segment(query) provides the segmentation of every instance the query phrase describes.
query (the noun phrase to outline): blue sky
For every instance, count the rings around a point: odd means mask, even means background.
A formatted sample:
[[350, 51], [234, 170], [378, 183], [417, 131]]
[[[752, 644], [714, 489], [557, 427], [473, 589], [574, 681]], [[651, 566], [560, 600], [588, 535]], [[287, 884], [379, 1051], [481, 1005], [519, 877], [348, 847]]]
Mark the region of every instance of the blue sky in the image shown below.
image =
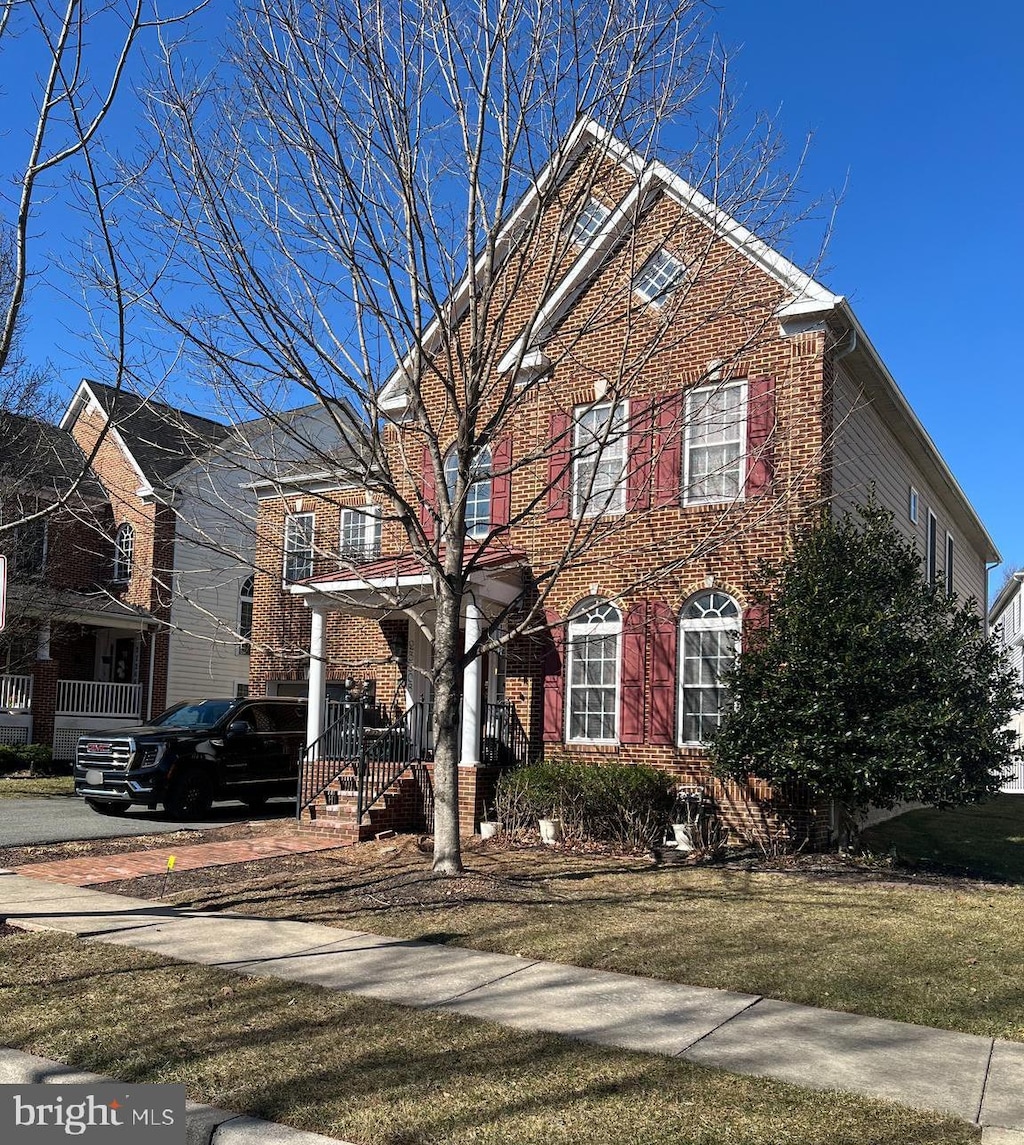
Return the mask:
[[[862, 0], [856, 5], [811, 4], [792, 0], [724, 0], [714, 18], [718, 33], [736, 52], [731, 72], [748, 110], [773, 113], [797, 154], [808, 131], [814, 136], [800, 185], [811, 199], [846, 188], [821, 277], [830, 288], [849, 297], [863, 325], [981, 516], [1007, 563], [1024, 566], [1024, 497], [1018, 477], [1024, 407], [1023, 376], [1015, 355], [1023, 305], [1019, 268], [1024, 254], [1024, 72], [1017, 57], [1024, 34], [1024, 6], [1009, 0], [993, 0], [970, 7], [943, 2]], [[25, 347], [36, 361], [50, 361], [69, 393], [82, 372], [75, 311], [43, 283], [36, 283]], [[0, 167], [16, 137], [0, 138]], [[44, 239], [61, 244], [62, 228], [53, 224]]]

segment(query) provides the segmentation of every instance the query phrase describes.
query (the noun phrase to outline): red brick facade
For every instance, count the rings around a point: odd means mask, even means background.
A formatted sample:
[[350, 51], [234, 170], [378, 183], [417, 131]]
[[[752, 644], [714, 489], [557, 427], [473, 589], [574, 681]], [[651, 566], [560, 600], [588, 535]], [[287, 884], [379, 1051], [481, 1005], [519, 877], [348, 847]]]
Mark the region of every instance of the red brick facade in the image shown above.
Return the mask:
[[[679, 625], [683, 606], [709, 586], [734, 598], [746, 624], [765, 622], [748, 605], [763, 562], [777, 560], [788, 551], [795, 526], [828, 501], [832, 491], [833, 357], [840, 339], [827, 318], [783, 332], [779, 312], [796, 292], [744, 249], [720, 237], [666, 190], [634, 222], [630, 240], [611, 250], [543, 344], [550, 373], [511, 402], [499, 386], [507, 407], [491, 440], [495, 474], [509, 466], [507, 485], [492, 487], [492, 525], [501, 544], [526, 555], [525, 602], [542, 590], [548, 625], [514, 639], [505, 652], [504, 696], [514, 704], [535, 753], [553, 749], [582, 758], [652, 765], [711, 790], [728, 825], [744, 833], [770, 837], [777, 829], [777, 813], [762, 785], [719, 784], [709, 777], [704, 750], [679, 743]], [[318, 556], [313, 581], [338, 571], [339, 507], [366, 502], [362, 492], [323, 492], [279, 491], [261, 501], [254, 626], [253, 692], [303, 678], [311, 622], [303, 601], [284, 589], [280, 574], [285, 515], [315, 512]], [[611, 601], [621, 616], [618, 735], [606, 743], [565, 742], [564, 626], [576, 606], [590, 597]], [[741, 496], [717, 503], [686, 505], [681, 494], [686, 425], [683, 402], [695, 385], [746, 382], [746, 468]], [[566, 484], [574, 411], [607, 400], [605, 393], [628, 402], [629, 437], [624, 479], [624, 510], [590, 523], [574, 514]], [[384, 623], [348, 613], [342, 602], [327, 618], [328, 679], [376, 677], [378, 699], [400, 694], [408, 667], [400, 631], [408, 620], [399, 613]], [[502, 352], [537, 315], [540, 278], [553, 272], [541, 253], [564, 228], [578, 189], [571, 178], [535, 237], [537, 258], [509, 291]], [[690, 267], [685, 288], [659, 306], [638, 307], [628, 287], [637, 268], [663, 246]], [[392, 471], [404, 475], [407, 501], [431, 500], [436, 474], [415, 470], [426, 440], [416, 424], [397, 424], [391, 433]], [[483, 769], [460, 768], [460, 815], [465, 830], [478, 821], [492, 781]], [[443, 414], [447, 397], [428, 370], [418, 383], [442, 456], [452, 443], [453, 426]], [[791, 792], [784, 802], [790, 818], [815, 843], [828, 834], [828, 813]], [[612, 206], [632, 185], [621, 170], [613, 166], [590, 192]], [[382, 553], [408, 553], [409, 540], [385, 507]], [[480, 424], [496, 409], [492, 394], [485, 396]], [[592, 544], [579, 541], [591, 524], [595, 529]], [[559, 273], [565, 273], [576, 253], [569, 250]]]

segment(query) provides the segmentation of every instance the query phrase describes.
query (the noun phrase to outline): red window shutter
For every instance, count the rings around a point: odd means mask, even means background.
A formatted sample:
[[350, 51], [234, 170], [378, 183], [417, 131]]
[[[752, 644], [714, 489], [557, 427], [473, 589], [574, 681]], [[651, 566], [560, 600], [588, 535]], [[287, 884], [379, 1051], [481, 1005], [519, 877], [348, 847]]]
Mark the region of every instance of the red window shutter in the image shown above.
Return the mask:
[[746, 493], [747, 498], [760, 496], [770, 491], [774, 477], [775, 384], [774, 377], [758, 377], [749, 379], [748, 388], [747, 462]]
[[630, 426], [628, 440], [627, 497], [627, 510], [632, 511], [641, 511], [649, 509], [652, 471], [652, 445], [653, 431], [651, 398], [632, 400], [630, 408]]
[[569, 416], [563, 412], [554, 412], [549, 417], [549, 436], [551, 452], [549, 456], [548, 491], [548, 516], [554, 519], [566, 518], [569, 514], [569, 504], [571, 480], [570, 443], [571, 422]]
[[668, 605], [661, 601], [652, 601], [649, 608], [648, 621], [649, 642], [647, 683], [648, 693], [648, 711], [647, 744], [672, 745], [676, 738], [677, 651], [678, 646], [677, 619]]
[[743, 646], [750, 647], [758, 644], [762, 635], [769, 626], [769, 617], [767, 608], [760, 604], [754, 604], [744, 611], [742, 619], [742, 638]]
[[512, 441], [510, 436], [506, 435], [496, 442], [492, 451], [491, 526], [496, 527], [508, 525], [511, 515], [511, 477], [510, 470], [512, 458]]
[[681, 479], [683, 420], [683, 396], [679, 393], [671, 393], [658, 397], [653, 440], [654, 472], [654, 499], [656, 507], [679, 505], [681, 500]]
[[538, 638], [546, 640], [542, 666], [543, 687], [542, 738], [544, 742], [562, 742], [564, 735], [564, 687], [563, 668], [565, 656], [565, 629], [556, 613], [549, 611], [545, 613], [549, 629]]
[[647, 602], [640, 601], [628, 612], [623, 621], [620, 690], [620, 742], [630, 744], [644, 743], [645, 692], [646, 686]]
[[429, 446], [424, 444], [422, 454], [421, 479], [421, 501], [419, 507], [419, 514], [421, 526], [428, 540], [435, 540], [437, 535], [436, 498], [436, 484], [431, 451]]

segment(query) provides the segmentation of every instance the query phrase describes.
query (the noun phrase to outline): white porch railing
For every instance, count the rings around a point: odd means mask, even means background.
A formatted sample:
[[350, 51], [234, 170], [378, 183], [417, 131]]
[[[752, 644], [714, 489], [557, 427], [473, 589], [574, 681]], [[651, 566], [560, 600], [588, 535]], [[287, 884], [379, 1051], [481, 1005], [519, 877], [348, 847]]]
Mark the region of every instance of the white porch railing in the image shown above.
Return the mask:
[[1002, 793], [1011, 794], [1024, 794], [1024, 761], [1019, 761], [1004, 773], [1004, 780], [1001, 790]]
[[95, 715], [115, 717], [139, 717], [141, 713], [142, 685], [69, 680], [58, 680], [57, 715]]
[[9, 711], [29, 711], [31, 704], [33, 678], [29, 675], [0, 675], [0, 710]]

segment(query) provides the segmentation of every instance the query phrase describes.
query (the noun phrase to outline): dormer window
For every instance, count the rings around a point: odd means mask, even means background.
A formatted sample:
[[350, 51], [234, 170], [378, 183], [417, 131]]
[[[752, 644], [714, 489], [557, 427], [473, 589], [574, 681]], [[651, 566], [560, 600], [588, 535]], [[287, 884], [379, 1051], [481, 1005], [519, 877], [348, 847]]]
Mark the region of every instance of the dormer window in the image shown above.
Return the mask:
[[134, 540], [135, 532], [133, 527], [130, 523], [126, 522], [119, 527], [115, 536], [113, 570], [113, 581], [118, 582], [126, 582], [131, 579], [134, 555]]
[[571, 240], [575, 245], [583, 246], [590, 242], [603, 227], [611, 213], [610, 209], [591, 196], [576, 217], [571, 232]]
[[647, 261], [634, 278], [633, 287], [637, 294], [647, 303], [660, 304], [675, 290], [682, 281], [686, 273], [686, 265], [680, 260], [663, 249], [655, 252]]

